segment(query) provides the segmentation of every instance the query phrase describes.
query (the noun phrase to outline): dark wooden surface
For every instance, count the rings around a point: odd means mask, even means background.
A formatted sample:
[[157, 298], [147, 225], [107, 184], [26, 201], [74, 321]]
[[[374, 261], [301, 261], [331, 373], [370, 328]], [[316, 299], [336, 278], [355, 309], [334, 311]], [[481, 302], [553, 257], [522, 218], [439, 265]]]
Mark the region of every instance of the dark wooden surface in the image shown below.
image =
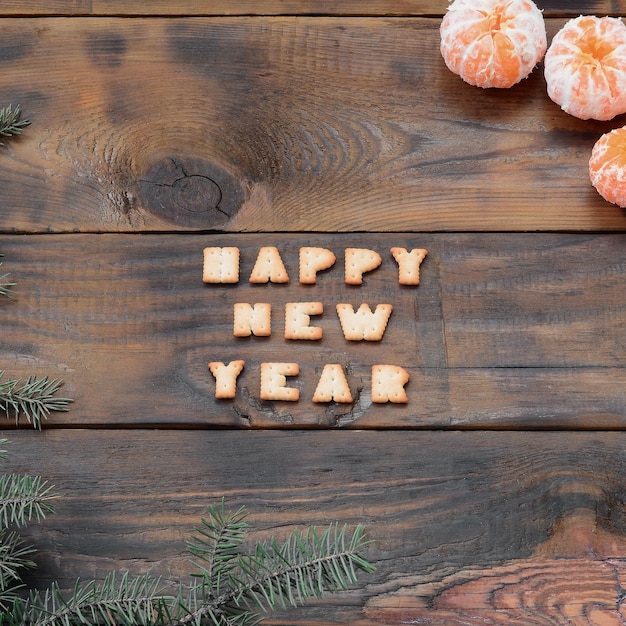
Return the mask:
[[[52, 415], [49, 425], [169, 425], [267, 427], [436, 428], [622, 428], [626, 423], [623, 358], [626, 347], [626, 314], [622, 269], [626, 261], [626, 237], [622, 234], [362, 234], [286, 235], [276, 233], [239, 235], [156, 234], [144, 236], [112, 235], [1, 236], [0, 245], [7, 259], [3, 265], [18, 286], [14, 302], [4, 302], [0, 312], [4, 333], [1, 352], [14, 375], [50, 373], [67, 379], [66, 392], [78, 401], [71, 413]], [[394, 309], [381, 342], [345, 341], [334, 306], [343, 301], [352, 305], [390, 303]], [[301, 390], [300, 402], [264, 402], [260, 400], [260, 364], [265, 361], [298, 362], [301, 374], [290, 383]], [[377, 405], [371, 403], [371, 366], [379, 363], [399, 365], [410, 371], [407, 405]], [[206, 245], [237, 246], [241, 249], [240, 282], [236, 285], [207, 285], [202, 282], [202, 250]], [[321, 301], [325, 312], [311, 321], [325, 333], [321, 341], [284, 339], [284, 307], [287, 302]], [[233, 305], [238, 302], [269, 302], [273, 308], [271, 337], [233, 337]], [[325, 363], [341, 363], [356, 400], [353, 404], [314, 404], [311, 399]], [[289, 284], [252, 285], [247, 281], [261, 246], [277, 246], [291, 279]], [[334, 267], [320, 274], [315, 285], [298, 284], [298, 249], [304, 245], [326, 246], [338, 256]], [[373, 249], [384, 257], [380, 268], [366, 275], [363, 286], [345, 285], [343, 260], [345, 247]], [[398, 284], [398, 267], [389, 250], [395, 246], [429, 249], [418, 288]], [[245, 359], [235, 400], [215, 400], [215, 383], [207, 367], [208, 362]]]
[[[226, 17], [222, 18], [94, 18], [6, 19], [0, 25], [3, 54], [0, 89], [7, 100], [20, 102], [36, 130], [5, 151], [0, 179], [4, 202], [2, 232], [149, 231], [192, 230], [329, 232], [384, 231], [623, 230], [626, 216], [600, 198], [588, 183], [587, 162], [595, 139], [618, 122], [582, 122], [562, 112], [547, 96], [541, 69], [511, 90], [479, 90], [450, 74], [437, 51], [439, 18]], [[565, 21], [556, 17], [547, 21], [551, 34]]]
[[[214, 0], [208, 2], [204, 0], [143, 0], [135, 3], [122, 0], [41, 0], [27, 6], [19, 0], [4, 0], [0, 9], [0, 16], [29, 16], [33, 15], [56, 16], [60, 15], [79, 16], [143, 15], [178, 16], [230, 16], [235, 15], [276, 16], [284, 15], [351, 16], [424, 16], [441, 17], [449, 3], [445, 0], [341, 0]], [[547, 0], [539, 5], [546, 15], [576, 17], [580, 14], [621, 15], [624, 11], [624, 0], [579, 0], [575, 1]]]
[[[268, 617], [269, 624], [473, 624], [621, 624], [626, 618], [622, 604], [626, 582], [625, 460], [626, 212], [603, 201], [588, 183], [587, 163], [592, 145], [602, 132], [626, 123], [623, 116], [610, 122], [582, 122], [566, 115], [547, 98], [541, 67], [511, 90], [489, 91], [469, 87], [446, 69], [437, 51], [439, 22], [447, 3], [431, 1], [115, 2], [3, 2], [0, 8], [0, 106], [19, 104], [33, 125], [0, 150], [0, 254], [17, 287], [14, 299], [0, 301], [0, 368], [11, 378], [33, 374], [64, 378], [63, 393], [76, 399], [68, 413], [52, 414], [43, 433], [8, 427], [11, 470], [42, 474], [61, 491], [56, 514], [27, 532], [39, 550], [33, 585], [101, 576], [116, 568], [175, 577], [187, 570], [184, 542], [208, 503], [224, 498], [231, 507], [247, 506], [256, 539], [282, 535], [295, 526], [341, 521], [365, 524], [372, 542], [366, 554], [379, 568], [350, 593]], [[395, 307], [381, 342], [347, 342], [333, 309], [339, 303], [390, 303]], [[301, 374], [289, 383], [302, 391], [299, 402], [266, 402], [259, 399], [259, 367], [265, 361], [298, 361]], [[283, 305], [303, 301], [323, 302], [321, 342], [284, 340]], [[202, 283], [202, 249], [207, 246], [239, 246], [242, 276], [237, 286]], [[398, 364], [410, 372], [406, 406], [371, 403], [371, 365]], [[235, 302], [271, 302], [274, 311], [271, 337], [234, 338], [231, 330]], [[312, 403], [311, 398], [324, 363], [341, 363], [356, 401], [350, 405]], [[571, 15], [626, 13], [626, 2], [553, 2], [542, 4], [550, 37]], [[251, 285], [247, 279], [261, 246], [277, 246], [290, 276], [289, 284]], [[298, 249], [312, 244], [333, 250], [338, 261], [310, 287], [298, 284]], [[356, 288], [343, 282], [344, 250], [350, 246], [376, 250], [384, 261]], [[208, 361], [246, 360], [234, 400], [216, 400]], [[392, 246], [427, 249], [419, 287], [399, 286]]]
[[495, 624], [565, 624], [574, 616], [575, 623], [618, 624], [622, 614], [622, 582], [626, 572], [623, 486], [624, 464], [624, 433], [524, 432], [392, 432], [260, 431], [48, 430], [38, 436], [21, 431], [13, 435], [14, 468], [29, 472], [34, 466], [58, 485], [62, 495], [55, 515], [30, 533], [42, 549], [37, 581], [42, 584], [57, 576], [68, 586], [76, 575], [106, 572], [121, 565], [135, 571], [162, 571], [173, 578], [188, 571], [188, 558], [183, 556], [185, 537], [203, 513], [206, 503], [224, 496], [229, 504], [249, 507], [255, 527], [251, 538], [281, 537], [294, 527], [311, 524], [325, 526], [331, 513], [351, 524], [365, 523], [373, 543], [368, 553], [379, 569], [350, 594], [269, 620], [274, 624], [378, 623]]

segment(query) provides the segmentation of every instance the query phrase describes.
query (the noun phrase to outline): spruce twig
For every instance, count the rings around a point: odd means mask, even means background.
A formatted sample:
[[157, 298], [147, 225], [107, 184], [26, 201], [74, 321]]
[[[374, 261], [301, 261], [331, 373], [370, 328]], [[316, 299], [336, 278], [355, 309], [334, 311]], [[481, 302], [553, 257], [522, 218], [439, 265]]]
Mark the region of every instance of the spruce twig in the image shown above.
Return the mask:
[[66, 599], [56, 582], [45, 592], [32, 591], [28, 600], [16, 600], [13, 605], [8, 624], [12, 626], [71, 626], [78, 625], [101, 626], [150, 626], [161, 623], [160, 605], [166, 600], [162, 594], [160, 579], [148, 575], [132, 578], [126, 573], [120, 575], [114, 572], [107, 576], [101, 584], [91, 581], [84, 584], [77, 580], [70, 598]]
[[[58, 397], [54, 396], [64, 382], [60, 379], [49, 380], [48, 377], [39, 378], [30, 375], [24, 382], [19, 379], [13, 380], [1, 380], [4, 375], [4, 371], [0, 369], [0, 413], [4, 413], [7, 418], [14, 417], [17, 425], [20, 415], [24, 415], [29, 423], [36, 429], [41, 429], [43, 420], [47, 418], [51, 411], [57, 411], [64, 412], [69, 410], [69, 405], [73, 400], [69, 398]], [[0, 275], [0, 295], [11, 297], [11, 288], [15, 284], [7, 280], [8, 274]]]
[[57, 497], [53, 492], [54, 487], [37, 476], [8, 474], [0, 476], [0, 528], [7, 528], [11, 526], [23, 527], [32, 521], [42, 521], [48, 513], [53, 513], [55, 508], [49, 502]]
[[[16, 592], [22, 587], [22, 571], [36, 567], [34, 563], [29, 557], [36, 551], [32, 546], [24, 544], [20, 536], [12, 529], [26, 526], [32, 520], [41, 520], [54, 509], [49, 502], [57, 496], [53, 493], [53, 487], [39, 477], [13, 474], [0, 476], [0, 624], [4, 625], [5, 614], [11, 614], [19, 598]], [[6, 461], [6, 449], [0, 449], [0, 461]], [[0, 439], [0, 447], [8, 443], [7, 439]]]
[[35, 563], [29, 558], [36, 550], [31, 546], [25, 545], [20, 537], [16, 532], [3, 529], [0, 533], [0, 623], [4, 626], [3, 613], [7, 611], [12, 611], [19, 598], [16, 592], [23, 586], [22, 579], [22, 571], [27, 570], [35, 569]]
[[[0, 109], [0, 136], [5, 137], [10, 137], [21, 134], [22, 129], [31, 124], [29, 120], [20, 120], [21, 113], [19, 105], [12, 107], [12, 105], [8, 105], [7, 107]], [[0, 146], [5, 145], [0, 142]]]
[[4, 371], [0, 370], [0, 412], [4, 412], [7, 418], [13, 416], [17, 424], [21, 415], [25, 416], [27, 420], [35, 429], [41, 429], [43, 420], [47, 418], [50, 412], [54, 411], [65, 412], [69, 410], [69, 404], [74, 400], [67, 398], [54, 396], [64, 382], [60, 379], [49, 380], [47, 376], [42, 378], [30, 375], [23, 383], [21, 379], [9, 379], [2, 381]]
[[182, 583], [178, 596], [166, 595], [160, 579], [147, 575], [133, 578], [127, 574], [110, 574], [102, 583], [77, 581], [68, 598], [64, 595], [58, 585], [54, 583], [46, 592], [32, 591], [26, 600], [9, 593], [0, 593], [0, 623], [10, 626], [252, 626], [261, 620], [260, 612], [277, 607], [297, 606], [312, 598], [344, 590], [357, 579], [357, 570], [372, 572], [374, 566], [358, 554], [365, 544], [363, 527], [359, 525], [349, 538], [345, 526], [332, 525], [320, 534], [314, 527], [303, 532], [295, 531], [281, 546], [273, 539], [268, 543], [257, 543], [250, 552], [242, 552], [240, 548], [248, 527], [244, 508], [233, 513], [225, 512], [223, 502], [218, 506], [209, 507], [207, 516], [189, 544], [190, 551], [200, 562], [198, 572], [192, 574], [191, 582]]
[[[198, 545], [207, 545], [204, 555], [208, 561], [195, 576], [201, 580], [186, 590], [186, 595], [180, 595], [175, 605], [168, 610], [168, 626], [208, 625], [227, 626], [251, 626], [260, 620], [259, 610], [263, 612], [277, 607], [298, 606], [313, 598], [318, 598], [325, 594], [344, 591], [357, 580], [357, 571], [374, 572], [374, 566], [358, 554], [366, 543], [363, 526], [357, 526], [352, 536], [348, 538], [346, 526], [332, 525], [320, 533], [315, 527], [292, 533], [281, 546], [273, 539], [268, 543], [257, 543], [250, 553], [239, 553], [238, 548], [244, 514], [242, 510], [229, 519], [224, 517], [222, 508], [210, 507], [208, 519], [204, 520], [201, 534], [210, 538], [206, 543], [196, 537], [191, 546], [195, 556], [203, 558], [202, 550], [198, 551]], [[220, 561], [228, 566], [215, 572], [215, 554], [220, 554]]]
[[[11, 282], [8, 279], [9, 273], [4, 274], [0, 275], [0, 296], [11, 297], [12, 292], [11, 288], [16, 284]], [[0, 266], [2, 265], [2, 261], [0, 261]], [[0, 259], [2, 256], [0, 254]]]
[[201, 519], [201, 526], [195, 529], [196, 533], [188, 543], [187, 547], [190, 554], [198, 558], [200, 562], [195, 564], [198, 571], [193, 575], [198, 578], [202, 578], [204, 583], [208, 583], [212, 593], [217, 596], [221, 593], [221, 583], [226, 581], [228, 573], [235, 567], [239, 548], [245, 539], [246, 534], [249, 527], [246, 521], [247, 513], [243, 507], [233, 513], [225, 510], [224, 500], [221, 505], [211, 507], [209, 517]]

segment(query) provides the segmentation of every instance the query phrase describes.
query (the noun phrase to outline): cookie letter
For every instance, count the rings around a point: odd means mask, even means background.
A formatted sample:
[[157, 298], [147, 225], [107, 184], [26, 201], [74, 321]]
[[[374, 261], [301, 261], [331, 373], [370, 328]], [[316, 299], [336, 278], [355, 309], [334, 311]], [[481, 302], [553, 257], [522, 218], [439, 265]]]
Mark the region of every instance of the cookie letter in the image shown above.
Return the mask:
[[245, 362], [242, 360], [236, 360], [230, 362], [227, 366], [222, 362], [209, 362], [209, 368], [216, 380], [215, 397], [220, 399], [231, 398], [235, 398], [236, 394], [236, 381], [239, 374], [243, 369]]
[[203, 249], [203, 283], [238, 283], [239, 279], [239, 248], [235, 247], [208, 247]]
[[335, 262], [336, 258], [333, 252], [327, 249], [319, 247], [301, 247], [299, 251], [299, 280], [301, 284], [316, 284], [316, 272], [330, 268]]
[[345, 339], [352, 341], [366, 340], [369, 341], [381, 341], [393, 308], [391, 304], [377, 304], [375, 312], [372, 312], [368, 304], [362, 303], [356, 313], [351, 304], [340, 304], [335, 305]]
[[391, 252], [399, 267], [399, 284], [406, 285], [419, 285], [420, 281], [420, 273], [419, 269], [422, 262], [427, 255], [427, 250], [423, 249], [412, 249], [410, 253], [406, 249], [398, 247], [392, 247]]
[[236, 303], [234, 306], [234, 327], [233, 334], [237, 337], [246, 337], [252, 334], [256, 336], [271, 336], [271, 304], [267, 303], [256, 303], [253, 305], [246, 303]]
[[273, 363], [261, 363], [261, 385], [260, 396], [262, 400], [294, 401], [298, 401], [300, 393], [298, 389], [294, 388], [290, 388], [286, 386], [286, 376], [295, 376], [299, 374], [299, 365], [296, 363]]
[[383, 365], [379, 364], [372, 367], [372, 402], [377, 403], [407, 403], [408, 399], [403, 386], [409, 381], [409, 373], [402, 367], [391, 365]]
[[365, 272], [369, 272], [376, 268], [381, 264], [382, 260], [381, 256], [377, 252], [367, 249], [345, 248], [345, 284], [360, 285], [363, 281], [362, 277]]
[[313, 402], [319, 403], [326, 402], [351, 403], [353, 400], [348, 383], [345, 376], [344, 370], [340, 364], [326, 364], [323, 370], [313, 397]]
[[287, 303], [285, 306], [285, 339], [294, 339], [317, 340], [322, 338], [323, 331], [322, 327], [310, 326], [310, 315], [320, 315], [323, 311], [323, 304], [320, 302], [298, 302], [296, 303]]
[[260, 247], [256, 261], [249, 280], [250, 283], [266, 283], [270, 282], [277, 283], [289, 283], [289, 277], [286, 270], [279, 252], [276, 247], [271, 246], [269, 247]]

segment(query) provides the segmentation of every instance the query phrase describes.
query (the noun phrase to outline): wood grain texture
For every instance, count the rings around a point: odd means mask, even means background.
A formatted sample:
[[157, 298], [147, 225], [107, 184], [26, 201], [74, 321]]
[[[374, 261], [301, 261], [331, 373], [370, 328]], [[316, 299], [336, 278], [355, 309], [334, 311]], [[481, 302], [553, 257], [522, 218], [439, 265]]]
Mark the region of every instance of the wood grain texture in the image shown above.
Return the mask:
[[[130, 3], [124, 0], [38, 0], [36, 4], [25, 4], [18, 0], [4, 0], [0, 8], [0, 16], [57, 15], [84, 16], [110, 16], [115, 15], [138, 16], [156, 15], [179, 16], [227, 16], [240, 15], [275, 16], [279, 15], [358, 16], [397, 16], [401, 17], [442, 15], [450, 2], [445, 0], [347, 0], [213, 0], [209, 3], [202, 0], [146, 0]], [[623, 1], [593, 0], [546, 0], [537, 3], [546, 16], [576, 16], [580, 14], [619, 15], [626, 13], [626, 6]]]
[[[601, 133], [620, 124], [620, 118], [604, 123], [576, 120], [549, 100], [540, 67], [520, 85], [508, 90], [481, 90], [470, 86], [448, 71], [438, 53], [438, 18], [273, 18], [120, 19], [110, 18], [5, 20], [0, 26], [1, 63], [0, 88], [6, 101], [20, 104], [33, 126], [3, 150], [1, 232], [144, 231], [184, 230], [353, 232], [380, 231], [624, 230], [626, 213], [603, 200], [588, 183], [587, 165], [591, 148]], [[555, 18], [548, 23], [551, 34], [564, 22]]]
[[[19, 104], [32, 126], [0, 150], [0, 267], [17, 285], [14, 300], [0, 299], [0, 368], [9, 379], [34, 374], [65, 379], [62, 393], [76, 399], [68, 413], [53, 414], [41, 433], [2, 422], [11, 447], [6, 470], [42, 474], [61, 492], [55, 515], [25, 531], [38, 550], [30, 585], [72, 587], [75, 577], [100, 579], [113, 569], [160, 574], [170, 581], [188, 573], [185, 541], [209, 504], [224, 497], [228, 507], [249, 509], [253, 540], [281, 537], [296, 526], [365, 523], [371, 543], [366, 554], [378, 568], [349, 593], [271, 615], [264, 623], [276, 626], [377, 626], [382, 624], [611, 626], [626, 623], [626, 515], [625, 494], [626, 396], [625, 212], [603, 201], [587, 182], [587, 163], [592, 145], [602, 133], [625, 122], [584, 122], [564, 114], [547, 96], [541, 67], [511, 90], [479, 90], [448, 72], [438, 52], [440, 21], [448, 3], [443, 0], [225, 0], [203, 1], [44, 0], [34, 3], [0, 2], [0, 105]], [[339, 302], [391, 303], [395, 307], [381, 343], [346, 342], [333, 307]], [[298, 361], [301, 374], [289, 382], [303, 393], [298, 403], [260, 401], [259, 364], [268, 361]], [[285, 341], [283, 306], [293, 301], [322, 301], [322, 342]], [[209, 245], [241, 247], [241, 281], [236, 286], [202, 284], [202, 248]], [[407, 406], [371, 403], [371, 364], [400, 364], [410, 372]], [[542, 2], [550, 39], [570, 16], [626, 14], [626, 1]], [[272, 302], [272, 336], [235, 339], [232, 329], [234, 302]], [[318, 405], [310, 399], [326, 362], [343, 365], [355, 403]], [[258, 248], [277, 245], [292, 279], [288, 285], [250, 285], [248, 279]], [[363, 247], [379, 251], [384, 263], [357, 288], [343, 283], [344, 248]], [[330, 248], [338, 261], [310, 287], [297, 284], [298, 248], [314, 245]], [[428, 248], [419, 288], [399, 286], [391, 246]], [[215, 400], [209, 360], [246, 359], [234, 400]]]
[[[624, 428], [626, 421], [624, 354], [626, 347], [626, 306], [623, 299], [625, 256], [624, 235], [488, 234], [397, 234], [277, 235], [55, 235], [0, 238], [0, 249], [6, 255], [3, 267], [17, 284], [16, 298], [0, 302], [0, 367], [13, 377], [34, 373], [66, 379], [65, 393], [77, 400], [71, 413], [52, 415], [50, 425], [182, 425], [260, 428], [327, 427], [366, 428]], [[345, 302], [354, 306], [391, 304], [394, 308], [381, 342], [345, 341], [334, 305]], [[267, 402], [259, 400], [261, 362], [297, 362], [301, 373], [287, 384], [301, 390], [299, 402]], [[204, 246], [238, 246], [241, 252], [240, 281], [237, 285], [209, 285], [201, 282]], [[410, 373], [405, 406], [371, 403], [372, 366], [380, 362], [400, 366]], [[284, 339], [286, 302], [321, 302], [325, 311], [310, 322], [324, 331], [321, 341]], [[269, 302], [273, 308], [271, 337], [233, 337], [234, 303]], [[355, 402], [314, 404], [313, 395], [325, 363], [339, 363], [345, 371]], [[290, 284], [251, 285], [248, 280], [261, 246], [276, 246], [290, 275]], [[319, 274], [316, 286], [298, 284], [298, 252], [301, 245], [327, 247], [337, 255], [335, 266]], [[383, 259], [380, 268], [366, 275], [362, 286], [345, 285], [343, 266], [346, 246], [378, 251]], [[398, 267], [389, 251], [391, 247], [426, 248], [429, 253], [421, 268], [421, 283], [417, 288], [398, 285]], [[234, 400], [217, 400], [208, 362], [246, 360]]]
[[119, 565], [135, 573], [147, 571], [174, 579], [189, 572], [183, 544], [209, 504], [224, 497], [228, 508], [247, 507], [253, 540], [282, 537], [295, 527], [313, 524], [322, 527], [335, 520], [350, 524], [364, 523], [372, 543], [364, 554], [378, 566], [375, 574], [363, 576], [356, 590], [273, 618], [273, 624], [419, 624], [618, 624], [621, 618], [625, 570], [624, 433], [433, 433], [272, 431], [268, 432], [107, 431], [77, 430], [3, 433], [11, 438], [9, 471], [36, 471], [55, 483], [60, 494], [56, 514], [27, 532], [39, 548], [37, 584], [58, 578], [63, 586], [71, 586], [75, 576], [100, 577]]

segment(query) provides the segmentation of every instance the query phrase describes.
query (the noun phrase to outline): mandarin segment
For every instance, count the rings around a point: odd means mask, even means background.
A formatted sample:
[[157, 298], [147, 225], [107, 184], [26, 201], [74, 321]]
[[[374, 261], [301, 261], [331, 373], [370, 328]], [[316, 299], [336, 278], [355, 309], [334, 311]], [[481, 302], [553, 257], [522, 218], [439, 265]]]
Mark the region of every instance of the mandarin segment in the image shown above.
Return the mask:
[[546, 31], [542, 13], [531, 0], [455, 0], [449, 7], [440, 27], [441, 42], [440, 50], [447, 67], [469, 84], [485, 88], [509, 88], [528, 76], [543, 57], [547, 47]]
[[626, 111], [626, 27], [620, 18], [588, 16], [580, 16], [567, 22], [554, 37], [545, 57], [544, 72], [549, 97], [567, 113], [581, 119], [609, 120]]
[[604, 199], [621, 207], [626, 207], [626, 126], [602, 135], [593, 147], [589, 165], [589, 171], [591, 183]]

